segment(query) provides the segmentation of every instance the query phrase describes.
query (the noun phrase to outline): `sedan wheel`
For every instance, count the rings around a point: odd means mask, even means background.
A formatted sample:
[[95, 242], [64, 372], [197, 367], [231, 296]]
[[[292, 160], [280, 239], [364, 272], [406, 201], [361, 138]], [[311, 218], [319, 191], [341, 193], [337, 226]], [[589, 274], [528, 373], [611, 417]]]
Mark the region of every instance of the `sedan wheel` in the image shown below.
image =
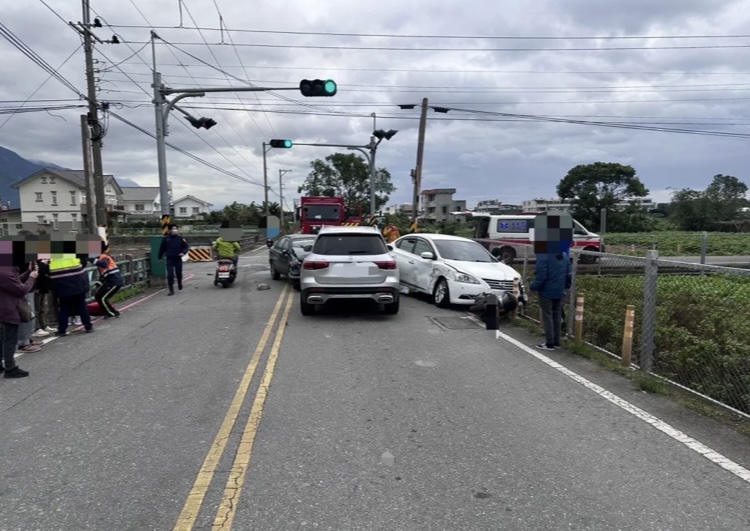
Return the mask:
[[446, 279], [440, 279], [434, 290], [433, 297], [434, 301], [437, 306], [442, 308], [446, 308], [450, 306], [450, 294], [448, 285]]

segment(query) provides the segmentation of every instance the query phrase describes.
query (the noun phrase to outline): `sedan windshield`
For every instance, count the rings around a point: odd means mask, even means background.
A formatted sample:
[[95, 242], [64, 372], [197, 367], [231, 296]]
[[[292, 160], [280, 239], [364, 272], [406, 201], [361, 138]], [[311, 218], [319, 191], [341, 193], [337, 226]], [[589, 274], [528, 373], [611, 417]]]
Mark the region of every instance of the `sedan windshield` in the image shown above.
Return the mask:
[[490, 263], [494, 261], [491, 254], [479, 243], [472, 241], [448, 240], [436, 240], [432, 240], [437, 248], [438, 252], [443, 259], [450, 260], [473, 262], [485, 262]]

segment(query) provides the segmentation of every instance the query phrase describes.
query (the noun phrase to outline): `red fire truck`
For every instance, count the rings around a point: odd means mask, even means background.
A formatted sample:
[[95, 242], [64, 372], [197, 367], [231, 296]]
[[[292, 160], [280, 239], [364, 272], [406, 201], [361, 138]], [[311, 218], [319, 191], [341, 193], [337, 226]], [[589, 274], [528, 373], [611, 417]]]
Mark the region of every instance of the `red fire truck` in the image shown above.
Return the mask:
[[302, 234], [317, 234], [322, 226], [357, 226], [361, 224], [362, 220], [361, 213], [354, 214], [347, 211], [343, 197], [311, 196], [307, 196], [301, 198], [298, 214]]

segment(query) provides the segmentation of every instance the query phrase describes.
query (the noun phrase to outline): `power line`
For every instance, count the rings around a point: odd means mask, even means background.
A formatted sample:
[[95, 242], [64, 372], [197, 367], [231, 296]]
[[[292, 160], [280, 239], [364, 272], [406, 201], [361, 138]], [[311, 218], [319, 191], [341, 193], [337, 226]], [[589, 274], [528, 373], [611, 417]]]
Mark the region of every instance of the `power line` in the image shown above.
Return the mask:
[[[302, 45], [243, 43], [234, 43], [232, 46], [258, 48], [294, 49], [318, 49], [341, 50], [397, 51], [432, 52], [531, 52], [553, 51], [560, 52], [585, 51], [632, 51], [637, 50], [714, 49], [739, 49], [750, 48], [750, 44], [734, 45], [703, 45], [681, 46], [640, 46], [618, 47], [592, 47], [546, 48], [467, 48], [401, 47], [374, 46], [330, 45], [329, 46], [308, 44]], [[175, 46], [229, 46], [225, 43], [171, 42]], [[143, 44], [148, 41], [133, 41], [126, 41], [132, 44]]]
[[[381, 34], [359, 33], [324, 32], [245, 29], [231, 29], [224, 27], [223, 31], [231, 31], [237, 33], [275, 34], [284, 35], [337, 36], [384, 38], [444, 39], [501, 40], [611, 40], [664, 39], [717, 39], [750, 38], [750, 35], [743, 34], [733, 35], [674, 35], [620, 36], [509, 36], [445, 35], [413, 34]], [[150, 26], [154, 29], [171, 29], [216, 31], [221, 32], [222, 28], [176, 26]], [[135, 25], [113, 25], [112, 27], [120, 28], [149, 29], [143, 26]]]

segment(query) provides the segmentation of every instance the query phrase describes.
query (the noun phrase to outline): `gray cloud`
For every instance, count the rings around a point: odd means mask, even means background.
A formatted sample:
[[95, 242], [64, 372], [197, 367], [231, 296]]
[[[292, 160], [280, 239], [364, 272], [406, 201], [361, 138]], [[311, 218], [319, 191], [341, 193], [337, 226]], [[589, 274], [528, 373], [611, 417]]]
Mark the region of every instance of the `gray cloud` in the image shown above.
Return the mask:
[[[168, 141], [257, 185], [233, 179], [168, 148], [169, 174], [179, 196], [190, 193], [218, 205], [263, 200], [261, 143], [272, 138], [289, 138], [298, 143], [366, 144], [372, 131], [372, 112], [377, 114], [377, 127], [400, 131], [378, 148], [377, 165], [389, 168], [397, 188], [393, 202], [411, 201], [410, 169], [415, 165], [419, 109], [400, 110], [398, 103], [419, 104], [427, 96], [431, 104], [470, 110], [563, 117], [581, 120], [658, 124], [663, 127], [747, 132], [750, 124], [750, 75], [745, 64], [746, 48], [595, 51], [539, 51], [544, 48], [728, 45], [748, 44], [748, 39], [537, 40], [402, 38], [243, 33], [176, 29], [156, 29], [162, 39], [178, 44], [176, 49], [162, 43], [157, 46], [158, 67], [170, 87], [247, 86], [200, 61], [258, 85], [295, 87], [302, 77], [331, 77], [339, 83], [339, 95], [330, 99], [304, 98], [295, 90], [266, 93], [227, 93], [183, 100], [182, 106], [196, 115], [213, 117], [219, 124], [210, 130], [193, 130], [178, 111], [171, 114]], [[492, 197], [511, 204], [534, 197], [553, 196], [558, 182], [572, 166], [603, 160], [632, 164], [655, 197], [663, 198], [668, 187], [705, 187], [715, 173], [730, 173], [746, 179], [745, 140], [529, 121], [453, 110], [448, 115], [428, 112], [423, 187], [453, 186], [470, 203]], [[219, 0], [225, 25], [231, 29], [478, 36], [712, 35], [744, 33], [750, 14], [750, 1], [667, 0], [619, 2], [553, 1], [518, 4], [509, 9], [476, 0], [448, 4], [384, 0], [375, 4], [331, 0], [313, 8], [303, 0], [253, 6]], [[113, 111], [148, 131], [155, 131], [151, 83], [149, 28], [115, 28], [119, 37], [133, 44], [97, 44], [100, 99], [112, 102]], [[77, 168], [81, 166], [79, 116], [85, 109], [17, 114], [0, 131], [0, 144], [26, 157]], [[80, 38], [42, 4], [0, 0], [4, 24], [55, 68], [80, 44]], [[156, 143], [152, 138], [110, 116], [104, 152], [105, 171], [150, 186], [157, 186]], [[3, 39], [0, 43], [0, 100], [22, 102], [48, 77], [46, 73]], [[290, 150], [271, 150], [267, 157], [271, 200], [278, 201], [278, 169], [292, 169], [284, 177], [286, 197], [292, 197], [309, 171], [310, 161], [343, 150], [327, 147], [297, 146]], [[100, 1], [93, 8], [110, 25], [146, 25], [142, 17], [128, 2]], [[175, 27], [180, 21], [176, 1], [134, 1], [152, 25]], [[219, 18], [211, 0], [186, 0], [185, 5], [201, 27], [219, 27]], [[68, 100], [54, 104], [79, 104], [77, 95], [52, 78], [34, 95], [33, 100]], [[82, 91], [85, 87], [83, 53], [81, 49], [59, 72]], [[62, 0], [47, 1], [66, 20], [80, 20], [80, 5]], [[236, 44], [297, 45], [308, 48], [232, 47], [230, 37]], [[398, 51], [350, 49], [365, 46], [412, 48]], [[422, 51], [418, 48], [473, 48], [469, 51]], [[106, 40], [114, 31], [107, 26], [95, 32]], [[182, 25], [194, 25], [185, 10]], [[343, 49], [317, 49], [310, 46], [339, 46]], [[227, 45], [206, 47], [205, 41]], [[499, 48], [529, 51], [491, 51]]]

